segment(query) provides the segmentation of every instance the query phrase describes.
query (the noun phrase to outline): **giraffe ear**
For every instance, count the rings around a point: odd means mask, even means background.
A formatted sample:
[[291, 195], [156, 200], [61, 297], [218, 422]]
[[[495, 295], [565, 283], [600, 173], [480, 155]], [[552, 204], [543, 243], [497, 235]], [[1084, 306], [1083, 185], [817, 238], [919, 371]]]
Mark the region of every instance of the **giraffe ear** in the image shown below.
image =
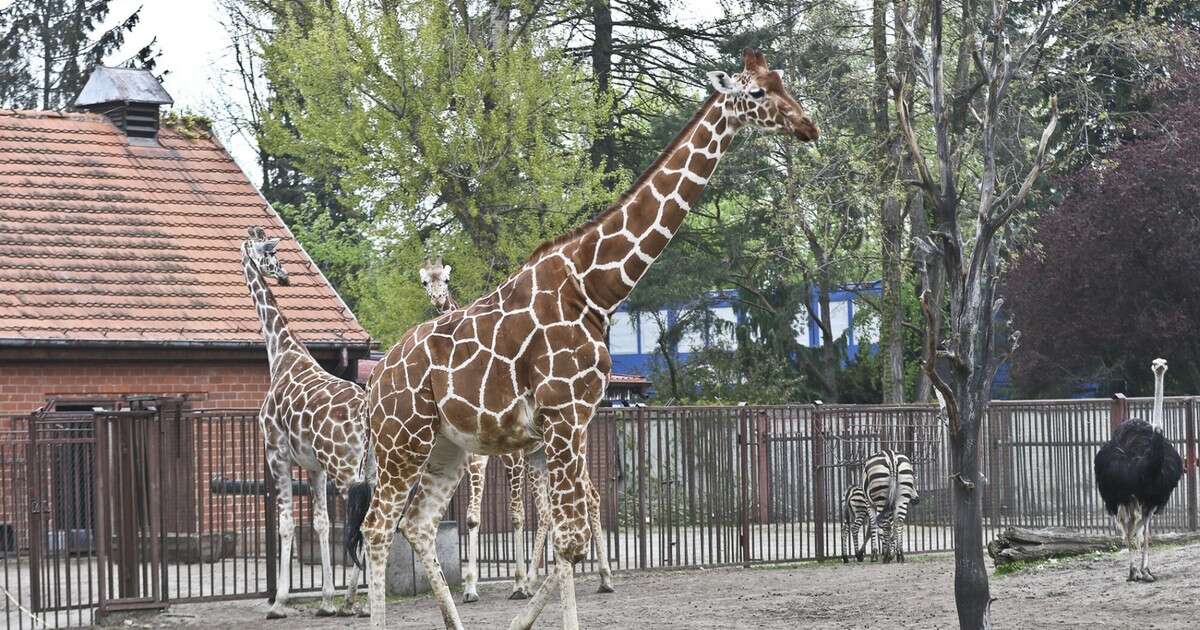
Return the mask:
[[269, 252], [275, 252], [280, 239], [268, 239], [263, 245], [264, 251]]
[[443, 268], [443, 277], [448, 278], [452, 268], [450, 265], [445, 265]]
[[419, 274], [422, 284], [427, 284], [429, 281], [429, 270], [423, 267], [419, 270]]
[[777, 69], [772, 71], [781, 81], [784, 79], [784, 75], [783, 70], [779, 69]]
[[731, 94], [739, 91], [739, 87], [726, 72], [720, 71], [709, 71], [707, 75], [714, 89], [719, 92], [725, 94]]

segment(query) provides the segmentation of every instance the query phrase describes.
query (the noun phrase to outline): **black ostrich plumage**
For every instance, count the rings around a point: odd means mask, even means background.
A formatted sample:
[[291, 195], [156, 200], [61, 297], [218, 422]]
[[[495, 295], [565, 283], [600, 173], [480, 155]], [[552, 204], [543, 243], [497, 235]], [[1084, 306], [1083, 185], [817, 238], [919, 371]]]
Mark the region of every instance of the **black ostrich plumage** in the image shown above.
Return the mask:
[[1094, 458], [1096, 481], [1107, 511], [1115, 516], [1118, 508], [1136, 498], [1141, 505], [1145, 514], [1161, 512], [1180, 480], [1183, 470], [1183, 460], [1177, 451], [1158, 430], [1144, 420], [1130, 419], [1120, 424], [1110, 440], [1100, 450]]

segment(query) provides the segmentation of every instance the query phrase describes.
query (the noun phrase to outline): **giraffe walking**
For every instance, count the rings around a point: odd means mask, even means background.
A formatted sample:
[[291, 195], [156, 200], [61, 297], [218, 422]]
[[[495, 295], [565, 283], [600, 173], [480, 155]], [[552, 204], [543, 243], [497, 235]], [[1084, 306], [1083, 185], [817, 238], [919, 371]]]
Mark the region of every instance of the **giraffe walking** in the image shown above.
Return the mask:
[[253, 226], [241, 252], [246, 282], [261, 322], [269, 359], [271, 382], [258, 417], [265, 438], [266, 458], [275, 483], [281, 545], [275, 599], [267, 614], [268, 619], [284, 618], [290, 586], [291, 553], [295, 529], [292, 490], [292, 467], [297, 464], [310, 472], [313, 526], [318, 538], [322, 565], [322, 599], [316, 615], [323, 616], [359, 614], [354, 602], [360, 575], [358, 566], [351, 569], [345, 603], [336, 611], [332, 602], [334, 586], [329, 535], [330, 526], [326, 487], [328, 479], [343, 493], [354, 483], [361, 482], [369, 471], [361, 470], [367, 436], [362, 411], [365, 394], [357, 385], [328, 374], [290, 330], [265, 277], [273, 277], [283, 286], [289, 281], [276, 256], [277, 239], [266, 239], [263, 229]]
[[[588, 223], [537, 248], [526, 263], [494, 291], [468, 305], [410, 329], [374, 368], [369, 381], [366, 408], [377, 465], [368, 511], [353, 505], [348, 548], [365, 538], [370, 575], [370, 608], [373, 627], [385, 628], [384, 561], [397, 525], [421, 558], [447, 628], [463, 628], [433, 549], [437, 525], [462, 474], [468, 453], [496, 455], [524, 450], [530, 466], [547, 469], [556, 566], [509, 628], [530, 629], [555, 589], [559, 590], [563, 628], [578, 630], [573, 565], [585, 556], [589, 544], [586, 428], [604, 393], [612, 362], [604, 340], [611, 313], [621, 304], [680, 227], [739, 128], [751, 125], [813, 141], [819, 132], [798, 102], [784, 89], [780, 73], [769, 70], [761, 53], [748, 48], [743, 54], [744, 71], [733, 77], [721, 72], [709, 73], [715, 91], [664, 152], [615, 204]], [[362, 535], [349, 541], [359, 527]]]
[[[544, 560], [544, 547], [550, 524], [548, 497], [548, 478], [539, 469], [526, 467], [524, 452], [505, 453], [499, 456], [509, 487], [509, 503], [514, 542], [514, 559], [517, 566], [510, 599], [526, 599], [532, 594], [531, 581]], [[486, 484], [486, 468], [490, 457], [471, 453], [468, 457], [467, 472], [470, 492], [466, 516], [468, 539], [463, 598], [464, 604], [478, 601], [477, 581], [478, 577], [479, 542], [478, 537], [481, 520], [482, 495]], [[451, 267], [438, 258], [424, 261], [419, 273], [421, 282], [434, 307], [442, 314], [460, 308], [449, 288]], [[600, 496], [589, 480], [588, 509], [592, 534], [595, 542], [601, 580], [598, 593], [613, 593], [612, 575], [607, 552], [607, 543], [600, 518]], [[525, 556], [524, 524], [525, 520], [524, 485], [527, 473], [530, 484], [535, 493], [535, 506], [538, 518], [533, 557], [534, 565], [528, 574]]]

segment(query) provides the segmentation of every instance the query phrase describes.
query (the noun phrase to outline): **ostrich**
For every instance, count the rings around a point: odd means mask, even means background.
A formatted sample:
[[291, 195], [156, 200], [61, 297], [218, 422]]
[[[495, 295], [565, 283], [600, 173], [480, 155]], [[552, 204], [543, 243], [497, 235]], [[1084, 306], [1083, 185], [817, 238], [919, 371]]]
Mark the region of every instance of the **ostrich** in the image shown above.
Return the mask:
[[[1096, 455], [1094, 462], [1097, 485], [1108, 513], [1114, 516], [1123, 533], [1129, 553], [1128, 581], [1154, 582], [1155, 578], [1149, 568], [1148, 554], [1151, 516], [1162, 511], [1179, 481], [1183, 467], [1182, 458], [1162, 433], [1164, 377], [1168, 363], [1159, 357], [1152, 362], [1152, 370], [1155, 375], [1155, 395], [1150, 423], [1137, 419], [1129, 419], [1119, 425], [1111, 438]], [[1140, 546], [1140, 570], [1134, 567], [1134, 540]]]

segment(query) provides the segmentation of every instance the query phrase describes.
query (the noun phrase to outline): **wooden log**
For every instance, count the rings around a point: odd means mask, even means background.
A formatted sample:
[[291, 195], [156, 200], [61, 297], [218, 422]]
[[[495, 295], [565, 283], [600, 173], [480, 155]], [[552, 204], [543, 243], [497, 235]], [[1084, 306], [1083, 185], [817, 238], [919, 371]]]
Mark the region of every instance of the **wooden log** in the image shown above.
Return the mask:
[[[1028, 561], [1085, 554], [1097, 551], [1109, 551], [1122, 548], [1125, 544], [1121, 537], [1085, 533], [1065, 528], [1019, 528], [1011, 527], [1005, 529], [996, 539], [988, 543], [988, 552], [997, 566], [1016, 561]], [[1168, 533], [1152, 535], [1152, 543], [1169, 544], [1186, 543], [1200, 541], [1200, 532]]]

